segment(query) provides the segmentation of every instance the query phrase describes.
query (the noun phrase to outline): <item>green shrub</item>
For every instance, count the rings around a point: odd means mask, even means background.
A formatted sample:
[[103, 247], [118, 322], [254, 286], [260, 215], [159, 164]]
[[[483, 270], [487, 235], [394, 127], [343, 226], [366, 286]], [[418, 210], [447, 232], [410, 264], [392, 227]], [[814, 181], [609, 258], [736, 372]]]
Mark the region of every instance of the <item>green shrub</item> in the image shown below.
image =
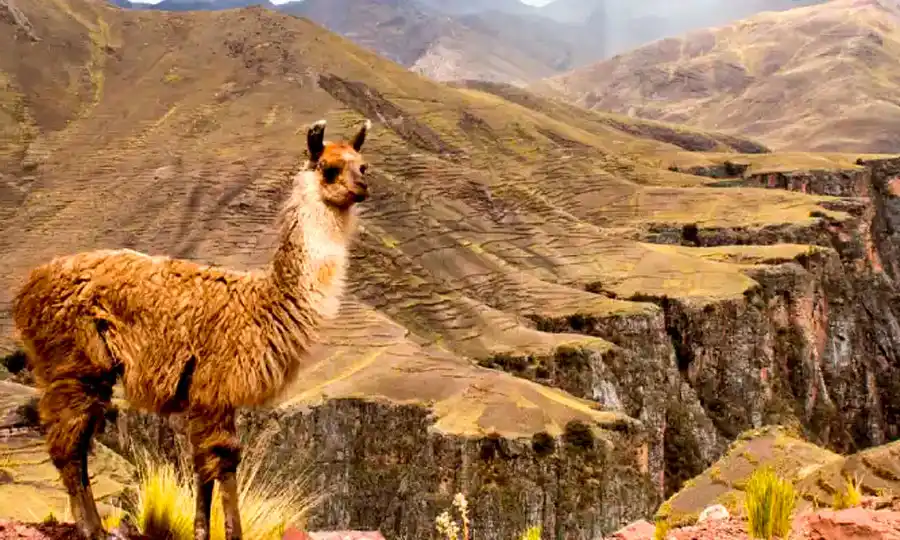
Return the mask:
[[756, 538], [763, 538], [769, 540], [775, 537], [786, 537], [791, 530], [791, 515], [797, 503], [797, 495], [791, 482], [780, 477], [769, 467], [763, 467], [755, 471], [747, 481], [745, 505], [749, 524], [749, 536]]

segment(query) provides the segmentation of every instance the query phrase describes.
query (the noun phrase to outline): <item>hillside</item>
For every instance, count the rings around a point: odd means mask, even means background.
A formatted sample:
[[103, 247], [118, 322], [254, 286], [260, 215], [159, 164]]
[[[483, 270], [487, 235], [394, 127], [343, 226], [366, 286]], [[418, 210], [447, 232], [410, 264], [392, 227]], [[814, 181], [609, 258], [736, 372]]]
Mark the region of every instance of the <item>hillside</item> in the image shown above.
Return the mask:
[[896, 98], [900, 84], [900, 4], [895, 0], [834, 0], [828, 3], [777, 13], [765, 13], [723, 28], [692, 32], [681, 37], [659, 41], [614, 58], [536, 83], [534, 90], [558, 94], [591, 108], [681, 123], [758, 138], [774, 148], [798, 150], [900, 152], [900, 136], [893, 127], [900, 121], [900, 101]]
[[[58, 254], [101, 247], [125, 247], [243, 268], [263, 265], [273, 249], [275, 215], [288, 191], [290, 175], [305, 157], [304, 127], [326, 117], [330, 137], [346, 136], [366, 116], [376, 123], [365, 150], [371, 167], [373, 198], [366, 203], [353, 256], [350, 291], [326, 342], [276, 412], [249, 413], [248, 426], [275, 423], [283, 439], [273, 452], [287, 475], [297, 473], [300, 450], [313, 448], [321, 488], [337, 494], [318, 511], [313, 526], [380, 529], [389, 537], [430, 538], [435, 515], [463, 490], [486, 539], [511, 539], [536, 518], [563, 537], [592, 537], [653, 513], [662, 497], [714, 462], [741, 430], [770, 421], [794, 421], [831, 450], [854, 450], [900, 437], [900, 339], [895, 284], [900, 263], [894, 178], [900, 163], [886, 159], [857, 163], [858, 154], [774, 154], [744, 138], [585, 110], [504, 85], [473, 82], [448, 86], [428, 80], [306, 20], [262, 8], [184, 13], [121, 10], [98, 0], [21, 0], [0, 5], [0, 222], [0, 335], [6, 351], [14, 347], [7, 311], [11, 295], [30, 267]], [[116, 428], [154, 438], [165, 430], [122, 405]], [[747, 186], [798, 187], [809, 193]]]

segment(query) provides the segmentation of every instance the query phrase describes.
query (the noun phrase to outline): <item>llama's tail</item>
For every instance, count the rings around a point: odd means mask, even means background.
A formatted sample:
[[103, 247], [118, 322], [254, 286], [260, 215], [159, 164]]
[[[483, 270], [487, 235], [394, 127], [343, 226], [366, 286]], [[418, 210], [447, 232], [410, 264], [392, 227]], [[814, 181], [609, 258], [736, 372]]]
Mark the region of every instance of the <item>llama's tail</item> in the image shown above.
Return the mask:
[[42, 284], [41, 273], [34, 269], [23, 284], [18, 289], [12, 300], [11, 311], [14, 324], [14, 336], [26, 358], [26, 368], [33, 372], [36, 364], [36, 353], [31, 330], [34, 326], [34, 318], [33, 307], [39, 296], [37, 292]]

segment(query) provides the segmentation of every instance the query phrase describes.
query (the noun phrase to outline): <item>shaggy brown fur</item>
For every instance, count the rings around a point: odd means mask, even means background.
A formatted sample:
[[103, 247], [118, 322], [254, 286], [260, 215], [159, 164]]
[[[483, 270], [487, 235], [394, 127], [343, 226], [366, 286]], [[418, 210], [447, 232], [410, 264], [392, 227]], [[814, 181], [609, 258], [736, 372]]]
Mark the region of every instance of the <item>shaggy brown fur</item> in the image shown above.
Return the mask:
[[34, 269], [15, 299], [13, 309], [15, 322], [37, 381], [43, 390], [39, 408], [50, 455], [68, 491], [75, 519], [90, 539], [103, 533], [87, 474], [87, 454], [92, 436], [101, 428], [115, 381], [121, 379], [129, 401], [136, 407], [164, 414], [186, 412], [198, 486], [195, 538], [207, 540], [213, 480], [221, 483], [228, 539], [241, 538], [235, 476], [241, 453], [235, 433], [235, 410], [267, 403], [290, 382], [315, 339], [321, 321], [335, 316], [343, 289], [348, 246], [355, 228], [355, 204], [367, 199], [366, 166], [359, 152], [371, 123], [367, 121], [350, 144], [324, 142], [324, 121], [319, 121], [308, 130], [309, 163], [295, 177], [293, 190], [281, 216], [280, 244], [268, 269], [242, 272], [126, 250], [101, 250], [60, 257]]

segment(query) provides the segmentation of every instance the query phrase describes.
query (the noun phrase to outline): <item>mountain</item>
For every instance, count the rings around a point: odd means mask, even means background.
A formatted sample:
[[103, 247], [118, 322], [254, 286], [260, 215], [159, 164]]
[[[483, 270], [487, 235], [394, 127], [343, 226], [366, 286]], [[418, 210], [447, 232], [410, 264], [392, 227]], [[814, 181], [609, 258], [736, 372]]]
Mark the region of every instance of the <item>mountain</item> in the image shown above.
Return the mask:
[[592, 45], [596, 40], [593, 34], [580, 28], [571, 28], [539, 16], [498, 11], [467, 13], [463, 9], [455, 10], [454, 15], [448, 15], [416, 0], [392, 0], [388, 2], [372, 2], [360, 0], [305, 0], [278, 6], [281, 11], [310, 19], [419, 73], [440, 81], [474, 79], [510, 83], [521, 85], [600, 58], [600, 50]]
[[132, 2], [129, 0], [111, 0], [113, 4], [120, 6], [118, 7], [173, 11], [210, 11], [239, 8], [259, 5], [269, 7], [275, 7], [269, 0], [162, 0], [154, 4], [142, 4], [138, 2]]
[[[303, 470], [300, 455], [312, 459], [317, 492], [331, 495], [312, 517], [317, 527], [380, 529], [387, 538], [433, 538], [435, 518], [459, 491], [465, 493], [481, 539], [509, 539], [535, 523], [566, 539], [602, 536], [635, 519], [650, 517], [662, 499], [719, 458], [743, 430], [767, 423], [792, 423], [830, 451], [852, 451], [900, 438], [900, 238], [896, 181], [900, 160], [855, 154], [774, 153], [744, 137], [588, 110], [505, 84], [470, 81], [448, 85], [429, 80], [308, 20], [258, 7], [218, 11], [123, 10], [96, 0], [0, 0], [0, 348], [12, 353], [16, 342], [8, 312], [10, 298], [31, 267], [57, 255], [95, 248], [129, 248], [240, 268], [260, 268], [273, 252], [277, 213], [291, 189], [291, 176], [306, 157], [304, 131], [316, 119], [327, 118], [329, 139], [348, 137], [365, 117], [375, 122], [365, 147], [373, 197], [363, 205], [342, 312], [275, 409], [246, 412], [239, 425], [276, 430], [270, 463], [292, 478]], [[105, 440], [115, 442], [117, 430], [165, 440], [167, 425], [117, 402], [118, 412]]]
[[481, 13], [488, 11], [492, 11], [524, 15], [525, 14], [534, 14], [538, 11], [535, 7], [524, 3], [519, 0], [420, 0], [423, 4], [447, 14], [458, 15]]
[[900, 63], [900, 4], [895, 0], [834, 0], [828, 3], [776, 13], [765, 13], [722, 28], [693, 32], [681, 37], [659, 41], [623, 55], [536, 83], [533, 89], [560, 95], [591, 108], [613, 111], [649, 118], [690, 124], [759, 138], [777, 149], [900, 152], [900, 137], [894, 127], [900, 120], [900, 74], [895, 67]]
[[664, 0], [555, 0], [537, 10], [540, 15], [564, 23], [588, 26], [605, 37], [601, 45], [606, 55], [611, 56], [659, 39], [676, 36], [692, 30], [721, 25], [764, 11], [774, 10], [779, 11], [810, 4], [820, 3], [826, 0], [743, 0], [736, 2], [732, 0], [686, 0], [675, 2]]
[[496, 4], [480, 2], [447, 2], [411, 0], [304, 0], [275, 5], [257, 0], [164, 0], [157, 4], [117, 4], [127, 8], [175, 11], [228, 9], [259, 4], [299, 17], [306, 17], [408, 68], [437, 80], [477, 79], [522, 85], [598, 59], [603, 56], [596, 33], [585, 28], [568, 26], [534, 14], [534, 9], [516, 0]]
[[442, 81], [474, 79], [515, 84], [519, 86], [606, 58], [630, 48], [691, 29], [723, 23], [768, 9], [783, 9], [820, 0], [748, 0], [737, 4], [720, 0], [691, 0], [682, 4], [658, 0], [628, 2], [621, 0], [558, 0], [541, 8], [527, 5], [518, 0], [491, 1], [475, 0], [305, 0], [274, 5], [265, 0], [164, 0], [154, 5], [131, 3], [134, 8], [172, 11], [228, 9], [259, 4], [287, 13], [308, 18], [423, 75]]

